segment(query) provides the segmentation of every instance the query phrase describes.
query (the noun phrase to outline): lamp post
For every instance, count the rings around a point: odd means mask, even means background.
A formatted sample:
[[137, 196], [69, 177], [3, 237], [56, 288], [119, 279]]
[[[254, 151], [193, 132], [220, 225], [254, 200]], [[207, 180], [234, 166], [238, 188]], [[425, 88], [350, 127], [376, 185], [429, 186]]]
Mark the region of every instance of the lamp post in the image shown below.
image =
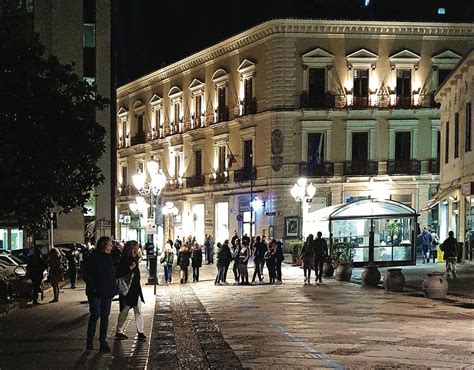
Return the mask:
[[168, 236], [171, 240], [171, 219], [173, 219], [173, 225], [174, 223], [174, 218], [179, 214], [179, 210], [178, 209], [174, 204], [173, 202], [169, 201], [168, 201], [162, 209], [163, 216], [164, 215], [165, 215], [169, 216], [168, 223]]
[[146, 212], [149, 206], [146, 202], [144, 197], [140, 196], [137, 196], [134, 203], [130, 203], [129, 206], [131, 212], [139, 216], [139, 224], [138, 241], [141, 245], [141, 218]]
[[291, 194], [297, 203], [301, 203], [301, 209], [303, 214], [303, 204], [311, 202], [316, 192], [315, 186], [311, 183], [308, 184], [306, 178], [300, 178], [294, 185], [291, 190]]
[[[133, 183], [139, 194], [143, 196], [150, 195], [150, 201], [151, 211], [150, 216], [154, 217], [154, 202], [153, 197], [159, 195], [164, 187], [166, 183], [166, 176], [160, 168], [159, 170], [159, 165], [152, 155], [150, 160], [146, 164], [147, 170], [151, 180], [147, 183], [145, 173], [138, 171], [137, 174], [133, 175], [132, 178]], [[141, 228], [140, 231], [141, 234]]]

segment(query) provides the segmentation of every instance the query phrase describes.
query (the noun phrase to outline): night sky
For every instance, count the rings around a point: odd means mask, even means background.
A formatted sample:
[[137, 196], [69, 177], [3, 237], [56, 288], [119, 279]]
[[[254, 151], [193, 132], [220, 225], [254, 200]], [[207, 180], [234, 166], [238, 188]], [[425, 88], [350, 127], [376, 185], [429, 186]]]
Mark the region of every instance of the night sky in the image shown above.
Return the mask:
[[[290, 17], [313, 19], [406, 20], [429, 21], [463, 21], [472, 22], [474, 17], [472, 0], [370, 0], [369, 7], [363, 7], [365, 0], [294, 0], [290, 1], [242, 0], [230, 2], [211, 0], [194, 1], [118, 0], [118, 15], [117, 38], [118, 43], [117, 82], [119, 86], [192, 54], [269, 19]], [[438, 6], [446, 8], [446, 15], [440, 17], [437, 13]]]

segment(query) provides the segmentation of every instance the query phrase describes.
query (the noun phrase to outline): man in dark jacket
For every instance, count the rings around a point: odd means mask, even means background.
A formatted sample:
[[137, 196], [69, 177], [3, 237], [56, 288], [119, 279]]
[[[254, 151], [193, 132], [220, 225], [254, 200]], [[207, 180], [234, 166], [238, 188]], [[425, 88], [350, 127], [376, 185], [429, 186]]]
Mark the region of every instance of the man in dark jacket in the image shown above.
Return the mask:
[[458, 252], [458, 242], [456, 238], [454, 238], [454, 232], [449, 230], [448, 237], [442, 244], [440, 248], [444, 253], [444, 258], [446, 262], [446, 272], [448, 279], [452, 273], [453, 278], [456, 278], [456, 264]]
[[266, 246], [261, 242], [261, 238], [260, 236], [256, 236], [256, 240], [254, 250], [254, 254], [253, 258], [254, 262], [254, 273], [252, 279], [252, 283], [254, 283], [256, 279], [257, 275], [258, 276], [260, 283], [263, 279], [262, 261], [264, 265], [264, 261], [265, 263], [264, 257], [266, 250]]
[[276, 268], [276, 284], [282, 284], [282, 273], [281, 268], [284, 257], [282, 245], [282, 241], [277, 241], [276, 244], [275, 256]]
[[76, 287], [76, 283], [78, 270], [79, 260], [79, 253], [74, 245], [72, 248], [66, 255], [67, 260], [68, 264], [68, 272], [70, 281], [70, 285], [71, 289], [75, 289]]
[[86, 350], [93, 350], [93, 341], [95, 334], [97, 321], [100, 317], [100, 330], [99, 339], [101, 352], [110, 352], [110, 348], [107, 342], [107, 336], [109, 317], [112, 299], [116, 294], [116, 277], [112, 258], [110, 254], [112, 249], [112, 239], [109, 237], [100, 237], [97, 243], [96, 250], [89, 255], [86, 262], [84, 278], [86, 285], [86, 294], [88, 298], [90, 314], [87, 332]]
[[324, 262], [328, 255], [328, 249], [326, 240], [322, 238], [322, 232], [317, 232], [317, 237], [314, 241], [314, 247], [315, 253], [314, 264], [316, 279], [316, 283], [322, 283], [322, 278], [323, 268]]

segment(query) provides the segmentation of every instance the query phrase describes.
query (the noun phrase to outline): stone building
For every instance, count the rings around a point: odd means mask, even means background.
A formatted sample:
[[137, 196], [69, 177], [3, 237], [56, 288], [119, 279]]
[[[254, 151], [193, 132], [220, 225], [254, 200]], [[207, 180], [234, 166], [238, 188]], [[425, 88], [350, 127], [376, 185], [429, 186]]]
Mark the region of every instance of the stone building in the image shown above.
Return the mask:
[[474, 238], [473, 232], [474, 228], [474, 172], [473, 123], [472, 103], [474, 99], [474, 51], [471, 51], [467, 57], [460, 63], [440, 87], [435, 96], [436, 101], [441, 104], [441, 148], [440, 185], [438, 193], [430, 200], [429, 206], [438, 211], [440, 226], [439, 235], [441, 240], [446, 239], [449, 230], [454, 231], [457, 240], [464, 243]]
[[[439, 112], [432, 95], [441, 82], [473, 45], [474, 26], [470, 24], [341, 21], [280, 19], [266, 22], [119, 88], [117, 93], [118, 187], [117, 212], [121, 238], [146, 238], [148, 234], [156, 234], [160, 243], [163, 237], [195, 235], [201, 243], [205, 233], [210, 233], [220, 242], [237, 232], [288, 240], [302, 234], [315, 233], [318, 226], [311, 214], [319, 208], [369, 197], [392, 199], [421, 210], [436, 191], [439, 180]], [[131, 176], [138, 171], [145, 171], [145, 164], [153, 156], [167, 176], [167, 184], [160, 197], [152, 200], [151, 212], [141, 212], [141, 218], [131, 214], [129, 204], [135, 200], [136, 190], [132, 185]], [[296, 203], [289, 190], [302, 175], [317, 188], [311, 203]], [[180, 211], [176, 217], [161, 216], [159, 204], [171, 200]], [[420, 224], [432, 222], [429, 212], [421, 212]]]

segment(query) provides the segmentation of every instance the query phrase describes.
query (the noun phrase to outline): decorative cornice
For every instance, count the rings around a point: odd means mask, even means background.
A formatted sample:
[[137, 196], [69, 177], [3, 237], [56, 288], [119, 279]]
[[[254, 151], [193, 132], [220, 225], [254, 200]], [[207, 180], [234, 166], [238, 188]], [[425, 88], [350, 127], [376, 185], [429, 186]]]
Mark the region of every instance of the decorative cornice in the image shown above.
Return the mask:
[[160, 82], [198, 66], [203, 65], [215, 59], [273, 35], [281, 34], [302, 35], [318, 34], [325, 37], [329, 35], [344, 34], [396, 36], [447, 37], [474, 37], [474, 24], [464, 23], [440, 23], [408, 22], [352, 21], [318, 20], [278, 19], [265, 22], [239, 34], [190, 56], [118, 88], [116, 97], [120, 99], [137, 91]]

